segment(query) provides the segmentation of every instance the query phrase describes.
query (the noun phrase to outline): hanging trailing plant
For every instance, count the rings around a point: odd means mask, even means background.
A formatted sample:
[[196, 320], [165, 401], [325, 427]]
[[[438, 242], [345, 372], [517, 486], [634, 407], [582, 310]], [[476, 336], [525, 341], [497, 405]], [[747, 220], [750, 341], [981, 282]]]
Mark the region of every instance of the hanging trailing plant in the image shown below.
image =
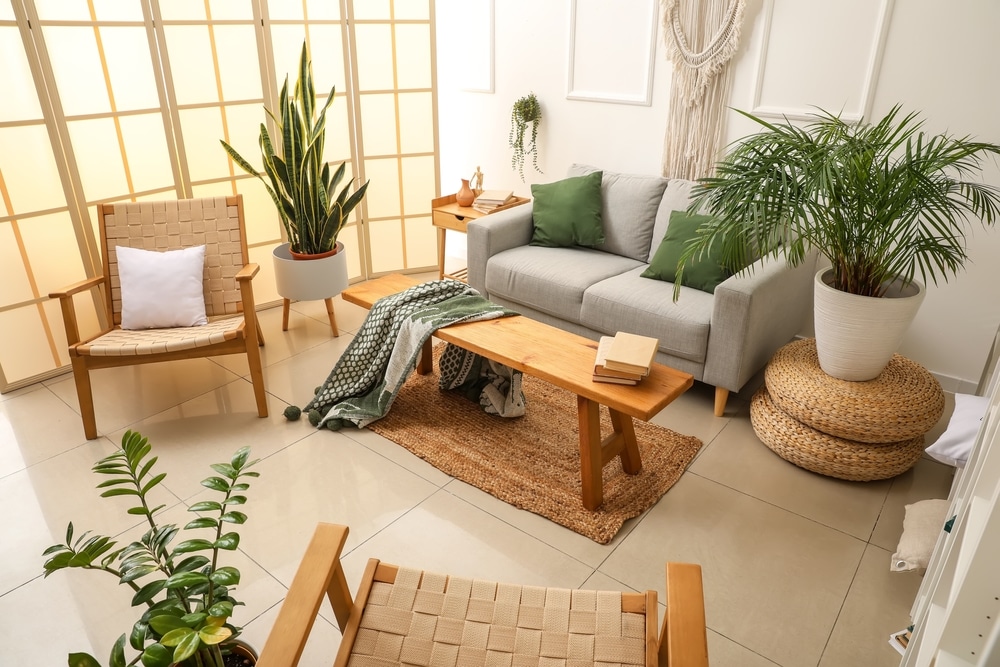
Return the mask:
[[[511, 115], [511, 127], [509, 137], [509, 145], [513, 149], [512, 160], [512, 167], [518, 171], [522, 181], [524, 181], [523, 170], [526, 156], [530, 154], [532, 165], [535, 170], [542, 173], [537, 166], [537, 134], [542, 115], [540, 105], [534, 93], [530, 93], [518, 99], [513, 105]], [[530, 126], [530, 140], [526, 142], [526, 135]]]

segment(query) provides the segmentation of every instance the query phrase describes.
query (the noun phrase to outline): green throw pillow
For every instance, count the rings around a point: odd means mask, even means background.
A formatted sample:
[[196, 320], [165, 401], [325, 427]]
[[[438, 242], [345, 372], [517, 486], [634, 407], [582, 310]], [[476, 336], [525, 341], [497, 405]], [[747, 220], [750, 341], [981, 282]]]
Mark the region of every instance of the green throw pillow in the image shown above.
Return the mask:
[[602, 172], [598, 171], [583, 176], [571, 177], [554, 183], [531, 185], [531, 193], [533, 198], [532, 213], [534, 228], [530, 245], [550, 247], [583, 246], [593, 247], [602, 244], [605, 239], [601, 218], [602, 201], [601, 192]]
[[[696, 236], [698, 227], [708, 220], [710, 216], [688, 213], [684, 211], [672, 211], [667, 231], [647, 268], [640, 276], [675, 283], [678, 263], [688, 242]], [[681, 281], [682, 285], [713, 293], [718, 285], [731, 275], [720, 263], [721, 244], [716, 243], [701, 257], [688, 262], [685, 266]]]

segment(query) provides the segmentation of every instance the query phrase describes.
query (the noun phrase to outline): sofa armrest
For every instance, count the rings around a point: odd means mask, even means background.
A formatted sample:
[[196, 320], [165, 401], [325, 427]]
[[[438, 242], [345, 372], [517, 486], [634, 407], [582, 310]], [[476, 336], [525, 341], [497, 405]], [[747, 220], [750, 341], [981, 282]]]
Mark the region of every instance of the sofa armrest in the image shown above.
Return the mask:
[[783, 257], [765, 258], [723, 282], [716, 288], [703, 381], [707, 384], [738, 392], [754, 374], [766, 365], [776, 351], [797, 335], [812, 312], [813, 281], [816, 269], [816, 252], [810, 252], [799, 266], [791, 269]]
[[491, 214], [470, 222], [467, 227], [467, 247], [468, 283], [484, 296], [488, 297], [485, 287], [486, 267], [488, 259], [502, 251], [529, 244], [532, 236], [532, 202], [524, 204]]

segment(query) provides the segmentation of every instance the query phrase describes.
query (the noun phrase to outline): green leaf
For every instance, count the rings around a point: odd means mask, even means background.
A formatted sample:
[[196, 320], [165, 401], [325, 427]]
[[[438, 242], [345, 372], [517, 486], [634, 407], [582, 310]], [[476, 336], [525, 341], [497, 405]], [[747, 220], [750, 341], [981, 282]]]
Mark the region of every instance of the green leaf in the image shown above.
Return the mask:
[[191, 505], [187, 510], [193, 512], [218, 511], [222, 511], [222, 505], [215, 501], [202, 501]]
[[247, 516], [243, 513], [236, 511], [231, 511], [220, 516], [220, 520], [226, 522], [237, 524], [244, 524], [247, 520]]
[[224, 505], [239, 505], [246, 504], [247, 500], [246, 496], [239, 495], [235, 495], [228, 498], [224, 501]]
[[197, 634], [194, 630], [186, 626], [175, 628], [163, 634], [161, 638], [160, 643], [168, 647], [175, 647], [182, 643], [186, 638]]
[[215, 463], [210, 465], [211, 468], [228, 479], [236, 479], [238, 474], [235, 468], [228, 464]]
[[127, 573], [123, 574], [119, 581], [122, 583], [127, 583], [135, 580], [154, 572], [158, 572], [158, 567], [153, 565], [143, 565], [141, 566], [137, 566], [129, 569]]
[[135, 623], [129, 636], [129, 643], [132, 648], [138, 651], [142, 650], [147, 635], [148, 627], [148, 623], [142, 620]]
[[169, 590], [179, 588], [193, 586], [207, 582], [209, 578], [205, 575], [197, 572], [181, 572], [173, 575], [168, 578], [165, 583], [165, 587]]
[[189, 556], [176, 565], [174, 569], [175, 573], [185, 571], [192, 571], [201, 567], [209, 563], [209, 559], [201, 555], [196, 555], [194, 556]]
[[160, 473], [153, 478], [143, 486], [141, 491], [143, 495], [144, 494], [148, 493], [150, 489], [151, 489], [162, 481], [166, 477], [166, 473]]
[[201, 645], [201, 640], [199, 634], [189, 630], [189, 634], [185, 635], [177, 645], [174, 651], [173, 658], [175, 663], [182, 663], [194, 654]]
[[[217, 528], [219, 523], [216, 519], [209, 517], [200, 517], [191, 521], [184, 526], [184, 530], [204, 528]], [[224, 516], [220, 518], [224, 518]]]
[[234, 607], [233, 603], [229, 601], [220, 601], [213, 605], [208, 611], [209, 617], [213, 619], [225, 619], [233, 615]]
[[231, 630], [224, 626], [208, 626], [201, 628], [198, 632], [199, 636], [202, 642], [207, 645], [216, 645], [226, 640], [233, 634]]
[[238, 534], [234, 532], [223, 534], [218, 540], [215, 541], [213, 546], [216, 548], [226, 550], [236, 550], [239, 544], [240, 539]]
[[240, 580], [240, 571], [234, 567], [228, 566], [216, 568], [216, 571], [209, 575], [209, 579], [214, 583], [218, 585], [229, 586], [233, 586], [238, 584]]
[[180, 618], [188, 628], [197, 629], [208, 618], [208, 614], [205, 612], [195, 612], [197, 613], [186, 614]]
[[101, 493], [99, 497], [107, 498], [111, 497], [128, 495], [135, 496], [140, 496], [139, 491], [129, 488], [119, 488], [107, 490]]
[[213, 543], [204, 539], [191, 539], [180, 543], [175, 547], [174, 552], [176, 554], [186, 553], [203, 550], [212, 549], [213, 547]]
[[165, 580], [157, 580], [145, 585], [133, 596], [131, 606], [137, 606], [149, 602], [164, 589]]
[[144, 667], [170, 667], [173, 661], [173, 653], [160, 643], [155, 643], [148, 646], [142, 653], [141, 660]]
[[181, 618], [168, 614], [160, 614], [149, 618], [149, 624], [159, 635], [163, 636], [174, 630], [188, 627]]
[[210, 489], [224, 493], [228, 492], [230, 489], [229, 483], [225, 480], [219, 477], [210, 477], [202, 480], [201, 485]]
[[125, 667], [126, 662], [124, 652], [124, 647], [126, 640], [126, 635], [122, 634], [116, 641], [113, 646], [109, 658], [109, 667]]
[[68, 657], [68, 667], [101, 667], [100, 663], [90, 655], [85, 653], [70, 653]]

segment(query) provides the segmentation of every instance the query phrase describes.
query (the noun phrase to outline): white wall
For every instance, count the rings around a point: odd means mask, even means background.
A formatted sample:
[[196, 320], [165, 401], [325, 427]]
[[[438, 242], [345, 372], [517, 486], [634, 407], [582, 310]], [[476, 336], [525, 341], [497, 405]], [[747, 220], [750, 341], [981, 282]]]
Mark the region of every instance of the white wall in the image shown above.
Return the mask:
[[[494, 93], [466, 92], [468, 53], [484, 43], [483, 22], [465, 23], [470, 4], [488, 5], [487, 0], [436, 0], [441, 178], [444, 193], [451, 192], [480, 165], [488, 188], [511, 187], [517, 194], [530, 195], [530, 184], [559, 180], [572, 162], [591, 163], [613, 171], [659, 174], [671, 74], [660, 33], [656, 41], [651, 106], [641, 106], [566, 99], [571, 6], [570, 0], [495, 0]], [[774, 0], [766, 63], [759, 98], [760, 105], [793, 110], [814, 105], [849, 112], [863, 109], [869, 78], [871, 117], [881, 116], [896, 102], [922, 113], [930, 132], [946, 131], [1000, 144], [1000, 124], [996, 120], [1000, 89], [996, 84], [1000, 45], [993, 32], [1000, 23], [1000, 4], [989, 0], [965, 0], [945, 5], [924, 0], [890, 1], [880, 65], [869, 74], [868, 62], [879, 40], [880, 5], [874, 0], [854, 0], [830, 4], [821, 0]], [[970, 262], [966, 270], [946, 284], [932, 285], [900, 352], [931, 369], [950, 390], [974, 388], [1000, 316], [1000, 299], [994, 298], [1000, 271], [1000, 231], [976, 228], [969, 237]], [[524, 184], [511, 168], [507, 143], [510, 108], [515, 99], [533, 90], [543, 109], [538, 163], [543, 175], [526, 168]], [[736, 57], [731, 107], [752, 109], [768, 6], [764, 0], [747, 0], [742, 44]], [[727, 137], [732, 141], [753, 131], [752, 123], [731, 113]], [[1000, 168], [990, 164], [983, 178], [1000, 186]], [[609, 42], [647, 39], [646, 35], [609, 34]], [[449, 255], [461, 240], [449, 238]]]

